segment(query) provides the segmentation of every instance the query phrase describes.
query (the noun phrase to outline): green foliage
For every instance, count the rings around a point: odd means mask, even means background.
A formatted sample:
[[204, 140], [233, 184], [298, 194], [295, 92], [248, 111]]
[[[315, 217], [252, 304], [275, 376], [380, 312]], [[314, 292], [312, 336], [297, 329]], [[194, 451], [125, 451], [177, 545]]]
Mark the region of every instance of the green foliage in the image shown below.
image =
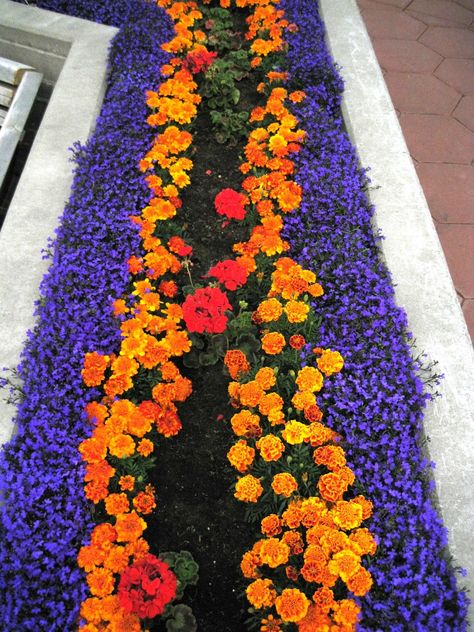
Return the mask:
[[233, 21], [229, 11], [219, 7], [208, 8], [204, 7], [202, 11], [204, 19], [204, 28], [207, 32], [207, 47], [220, 53], [241, 48], [242, 42], [241, 33], [234, 31], [233, 26]]
[[181, 551], [179, 552], [164, 552], [159, 555], [160, 559], [167, 563], [176, 576], [178, 581], [177, 590], [177, 599], [180, 599], [183, 595], [186, 586], [191, 585], [196, 585], [199, 577], [199, 567], [197, 563], [190, 552], [186, 551]]
[[170, 618], [166, 621], [166, 630], [169, 632], [197, 632], [197, 622], [190, 607], [184, 604], [179, 604], [172, 607], [169, 611]]

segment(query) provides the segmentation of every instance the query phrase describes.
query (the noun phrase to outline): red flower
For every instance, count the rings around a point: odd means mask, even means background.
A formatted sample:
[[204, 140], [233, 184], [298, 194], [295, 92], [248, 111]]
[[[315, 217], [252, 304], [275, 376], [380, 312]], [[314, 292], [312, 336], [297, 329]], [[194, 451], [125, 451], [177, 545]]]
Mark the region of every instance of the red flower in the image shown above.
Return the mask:
[[226, 289], [233, 291], [245, 284], [247, 279], [247, 272], [236, 260], [229, 259], [219, 262], [209, 270], [208, 276], [211, 276], [217, 278], [219, 282], [224, 285]]
[[213, 288], [210, 287], [197, 289], [195, 294], [187, 296], [182, 306], [184, 321], [189, 332], [206, 333], [221, 333], [225, 330], [228, 319], [224, 312], [232, 309], [227, 298], [227, 295], [218, 288]]
[[246, 199], [244, 195], [230, 188], [226, 188], [218, 193], [215, 199], [215, 208], [217, 213], [226, 217], [240, 220], [244, 218], [246, 213], [244, 206]]
[[167, 564], [151, 554], [146, 554], [132, 565], [127, 567], [122, 574], [118, 588], [118, 595], [120, 603], [126, 612], [134, 614], [143, 619], [150, 619], [162, 613], [167, 605], [176, 595], [177, 583], [176, 577]]
[[183, 63], [183, 67], [193, 74], [196, 74], [200, 72], [204, 72], [211, 66], [213, 61], [217, 56], [217, 52], [210, 52], [206, 50], [200, 50], [188, 53]]

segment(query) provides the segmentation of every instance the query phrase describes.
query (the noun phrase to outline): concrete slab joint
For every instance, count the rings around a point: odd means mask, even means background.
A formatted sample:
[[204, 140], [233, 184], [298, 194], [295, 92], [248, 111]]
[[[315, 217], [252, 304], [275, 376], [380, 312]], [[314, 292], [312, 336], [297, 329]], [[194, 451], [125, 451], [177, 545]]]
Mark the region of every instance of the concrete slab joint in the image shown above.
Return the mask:
[[[446, 375], [440, 389], [442, 394], [425, 414], [424, 430], [429, 439], [429, 456], [437, 464], [434, 473], [440, 510], [449, 535], [449, 547], [456, 565], [466, 569], [468, 575], [461, 583], [474, 595], [474, 567], [472, 521], [474, 514], [474, 405], [472, 394], [474, 379], [474, 354], [470, 338], [434, 225], [380, 68], [355, 0], [319, 0], [321, 12], [326, 25], [329, 48], [336, 62], [340, 65], [345, 85], [343, 112], [345, 123], [352, 140], [358, 149], [361, 165], [371, 167], [370, 177], [373, 184], [369, 196], [376, 209], [374, 224], [386, 236], [382, 243], [382, 254], [393, 277], [397, 303], [407, 311], [409, 326], [417, 342], [417, 352], [425, 352], [430, 359], [437, 360], [440, 373]], [[470, 621], [474, 626], [474, 606], [471, 602]], [[417, 70], [407, 67], [405, 71]]]
[[[54, 87], [45, 113], [0, 233], [0, 367], [15, 368], [18, 364], [26, 333], [34, 327], [34, 303], [39, 297], [39, 286], [48, 266], [41, 253], [57, 226], [70, 192], [72, 180], [72, 167], [70, 149], [75, 141], [85, 142], [93, 129], [102, 103], [105, 90], [106, 68], [109, 44], [117, 29], [6, 0], [0, 0], [0, 55], [33, 67], [44, 75], [44, 81]], [[0, 398], [0, 445], [9, 440], [13, 432], [15, 408]]]

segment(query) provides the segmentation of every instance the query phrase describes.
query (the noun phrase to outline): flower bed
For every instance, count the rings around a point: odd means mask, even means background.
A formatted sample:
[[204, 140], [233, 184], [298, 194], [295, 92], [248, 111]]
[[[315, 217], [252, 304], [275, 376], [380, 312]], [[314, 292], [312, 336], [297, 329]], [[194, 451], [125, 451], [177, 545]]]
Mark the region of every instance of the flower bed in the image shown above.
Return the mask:
[[[312, 267], [325, 288], [325, 295], [314, 303], [314, 312], [322, 317], [319, 334], [312, 342], [341, 351], [345, 358], [345, 371], [333, 377], [321, 395], [327, 424], [346, 438], [345, 449], [357, 478], [355, 488], [374, 502], [374, 513], [370, 527], [379, 537], [378, 553], [368, 565], [376, 584], [362, 601], [362, 629], [405, 629], [409, 620], [416, 629], [464, 629], [466, 604], [464, 595], [456, 591], [454, 575], [441, 554], [446, 538], [430, 500], [430, 482], [419, 446], [421, 411], [426, 400], [406, 343], [404, 315], [395, 307], [387, 273], [378, 259], [375, 240], [370, 229], [370, 212], [363, 191], [366, 183], [337, 113], [340, 83], [323, 45], [322, 27], [309, 1], [289, 0], [284, 5], [290, 19], [299, 26], [298, 32], [288, 34], [290, 80], [295, 88], [305, 88], [307, 99], [292, 106], [304, 129], [310, 130], [301, 152], [296, 154], [297, 178], [304, 192], [300, 210], [285, 217], [285, 231], [294, 255], [306, 267]], [[153, 77], [166, 58], [154, 38], [159, 32], [163, 41], [170, 37], [169, 23], [160, 11], [147, 5], [83, 8], [77, 3], [47, 4], [50, 8], [69, 9], [75, 15], [126, 24], [115, 42], [109, 93], [95, 135], [86, 148], [79, 151], [74, 193], [58, 236], [53, 267], [44, 284], [45, 303], [39, 308], [40, 322], [24, 358], [25, 398], [19, 414], [19, 435], [3, 455], [2, 470], [9, 496], [2, 519], [9, 538], [2, 550], [2, 587], [7, 585], [4, 619], [11, 628], [41, 625], [71, 627], [85, 593], [79, 573], [67, 560], [73, 558], [92, 526], [85, 502], [79, 492], [83, 473], [76, 450], [80, 441], [91, 432], [82, 413], [85, 403], [99, 396], [98, 390], [86, 394], [81, 385], [82, 355], [92, 349], [106, 354], [117, 349], [120, 336], [109, 314], [110, 299], [123, 295], [127, 282], [126, 260], [138, 250], [137, 234], [126, 217], [139, 211], [148, 201], [146, 189], [135, 167], [153, 138], [145, 123], [143, 91], [156, 83]], [[32, 604], [28, 594], [30, 577], [42, 586]], [[77, 285], [80, 278], [82, 294], [65, 291], [65, 280]], [[42, 487], [31, 475], [32, 464], [45, 475]], [[65, 598], [56, 589], [69, 583], [71, 587]], [[34, 503], [35, 514], [17, 509]], [[137, 74], [131, 72], [130, 53], [136, 60]], [[64, 431], [63, 419], [76, 421]], [[51, 516], [58, 520], [51, 538]], [[143, 10], [143, 20], [137, 14], [137, 6]], [[320, 48], [314, 52], [316, 33]], [[51, 469], [51, 456], [59, 461]], [[14, 558], [21, 549], [25, 558]], [[126, 43], [140, 41], [140, 48]], [[56, 384], [68, 385], [59, 392]], [[124, 126], [133, 132], [125, 136]]]

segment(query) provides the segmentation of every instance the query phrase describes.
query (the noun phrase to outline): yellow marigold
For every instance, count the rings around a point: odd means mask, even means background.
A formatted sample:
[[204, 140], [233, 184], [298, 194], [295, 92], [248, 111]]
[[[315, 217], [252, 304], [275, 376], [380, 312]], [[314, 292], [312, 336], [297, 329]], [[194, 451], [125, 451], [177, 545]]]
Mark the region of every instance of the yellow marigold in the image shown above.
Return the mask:
[[297, 622], [302, 620], [306, 616], [310, 603], [306, 596], [300, 590], [289, 588], [282, 591], [281, 595], [276, 598], [275, 605], [277, 612], [281, 617], [284, 622]]
[[284, 336], [278, 332], [271, 332], [262, 336], [262, 348], [264, 352], [270, 355], [276, 355], [280, 353], [283, 349], [286, 343]]
[[86, 575], [86, 580], [92, 595], [98, 597], [104, 597], [111, 594], [113, 592], [115, 584], [113, 575], [111, 571], [105, 568], [96, 568]]
[[281, 456], [285, 450], [285, 447], [282, 441], [276, 436], [272, 434], [269, 434], [262, 437], [258, 440], [256, 445], [263, 459], [268, 462], [273, 461], [277, 461]]
[[316, 397], [313, 392], [309, 391], [297, 391], [292, 398], [292, 403], [297, 410], [304, 410], [309, 408], [312, 406], [316, 405]]
[[360, 526], [362, 519], [362, 506], [358, 503], [353, 501], [346, 501], [342, 500], [336, 502], [335, 507], [330, 511], [335, 524], [344, 530], [351, 530]]
[[262, 323], [277, 321], [283, 313], [283, 307], [281, 303], [275, 298], [271, 298], [265, 300], [260, 303], [256, 311], [256, 316], [258, 320]]
[[375, 554], [377, 548], [377, 544], [374, 537], [367, 528], [360, 528], [353, 532], [349, 535], [349, 539], [355, 553], [362, 555], [366, 554], [373, 555]]
[[354, 595], [359, 597], [363, 596], [371, 589], [373, 582], [371, 575], [365, 568], [361, 567], [353, 576], [349, 578], [346, 584], [348, 588]]
[[343, 368], [344, 362], [343, 358], [339, 352], [328, 349], [323, 351], [321, 355], [317, 360], [317, 364], [319, 369], [327, 376], [340, 372]]
[[282, 436], [287, 443], [291, 445], [295, 445], [303, 443], [307, 439], [309, 435], [309, 429], [307, 425], [302, 423], [295, 420], [291, 420], [286, 423], [284, 430], [283, 429]]
[[323, 383], [323, 377], [320, 371], [314, 367], [306, 366], [299, 370], [297, 377], [295, 381], [301, 391], [305, 391], [316, 392], [322, 389]]
[[106, 512], [110, 515], [116, 515], [121, 513], [125, 513], [129, 511], [129, 502], [126, 494], [122, 493], [113, 493], [108, 496], [105, 500], [105, 506]]
[[261, 435], [260, 418], [257, 414], [250, 413], [252, 412], [245, 409], [235, 414], [231, 419], [231, 425], [234, 433], [238, 436], [255, 437]]
[[268, 538], [268, 539], [261, 541], [259, 556], [262, 563], [267, 565], [271, 568], [275, 568], [288, 562], [290, 552], [290, 548], [286, 543], [282, 542], [276, 538]]
[[334, 619], [339, 625], [348, 627], [352, 626], [354, 630], [359, 617], [360, 607], [352, 600], [348, 599], [344, 599], [337, 602], [334, 611]]
[[361, 561], [361, 557], [350, 550], [344, 550], [334, 554], [328, 564], [328, 568], [330, 572], [340, 576], [343, 581], [345, 582], [354, 575], [361, 567], [360, 563]]
[[280, 518], [277, 514], [270, 514], [262, 519], [261, 524], [261, 532], [267, 536], [272, 537], [281, 533], [282, 529], [282, 522]]
[[261, 387], [256, 381], [253, 380], [241, 385], [239, 392], [239, 397], [240, 401], [243, 406], [248, 406], [253, 408], [257, 407], [262, 398], [264, 397], [265, 393]]
[[238, 380], [239, 378], [250, 370], [250, 366], [244, 353], [238, 349], [227, 351], [224, 358], [224, 362], [228, 370], [230, 375], [233, 380]]
[[236, 490], [234, 496], [239, 500], [246, 502], [256, 502], [263, 492], [263, 487], [258, 479], [251, 475], [246, 475], [238, 480], [235, 487]]
[[131, 456], [135, 451], [135, 443], [133, 439], [130, 435], [124, 434], [119, 434], [112, 437], [109, 444], [109, 450], [112, 455], [121, 458], [125, 458]]
[[298, 485], [294, 477], [290, 474], [286, 472], [276, 474], [273, 478], [271, 485], [273, 490], [277, 495], [281, 495], [288, 498], [298, 489]]
[[272, 607], [275, 601], [276, 595], [276, 591], [271, 580], [267, 579], [257, 579], [249, 585], [246, 590], [247, 599], [253, 607], [259, 609]]
[[285, 313], [290, 323], [301, 323], [306, 321], [310, 307], [307, 303], [300, 301], [296, 301], [292, 300], [287, 302], [284, 308]]
[[117, 533], [117, 540], [120, 542], [132, 542], [138, 540], [147, 526], [145, 521], [134, 511], [124, 514], [119, 514], [116, 518], [115, 528]]
[[334, 471], [346, 465], [346, 460], [344, 450], [339, 446], [327, 445], [325, 446], [319, 447], [314, 451], [313, 456], [314, 462], [319, 465], [324, 465], [329, 469]]
[[240, 440], [230, 448], [227, 454], [227, 457], [232, 466], [242, 473], [246, 472], [253, 463], [255, 456], [255, 449], [249, 446], [245, 440]]
[[263, 367], [258, 370], [254, 378], [256, 382], [260, 385], [262, 389], [266, 391], [273, 387], [276, 382], [276, 378], [274, 369], [270, 367]]

